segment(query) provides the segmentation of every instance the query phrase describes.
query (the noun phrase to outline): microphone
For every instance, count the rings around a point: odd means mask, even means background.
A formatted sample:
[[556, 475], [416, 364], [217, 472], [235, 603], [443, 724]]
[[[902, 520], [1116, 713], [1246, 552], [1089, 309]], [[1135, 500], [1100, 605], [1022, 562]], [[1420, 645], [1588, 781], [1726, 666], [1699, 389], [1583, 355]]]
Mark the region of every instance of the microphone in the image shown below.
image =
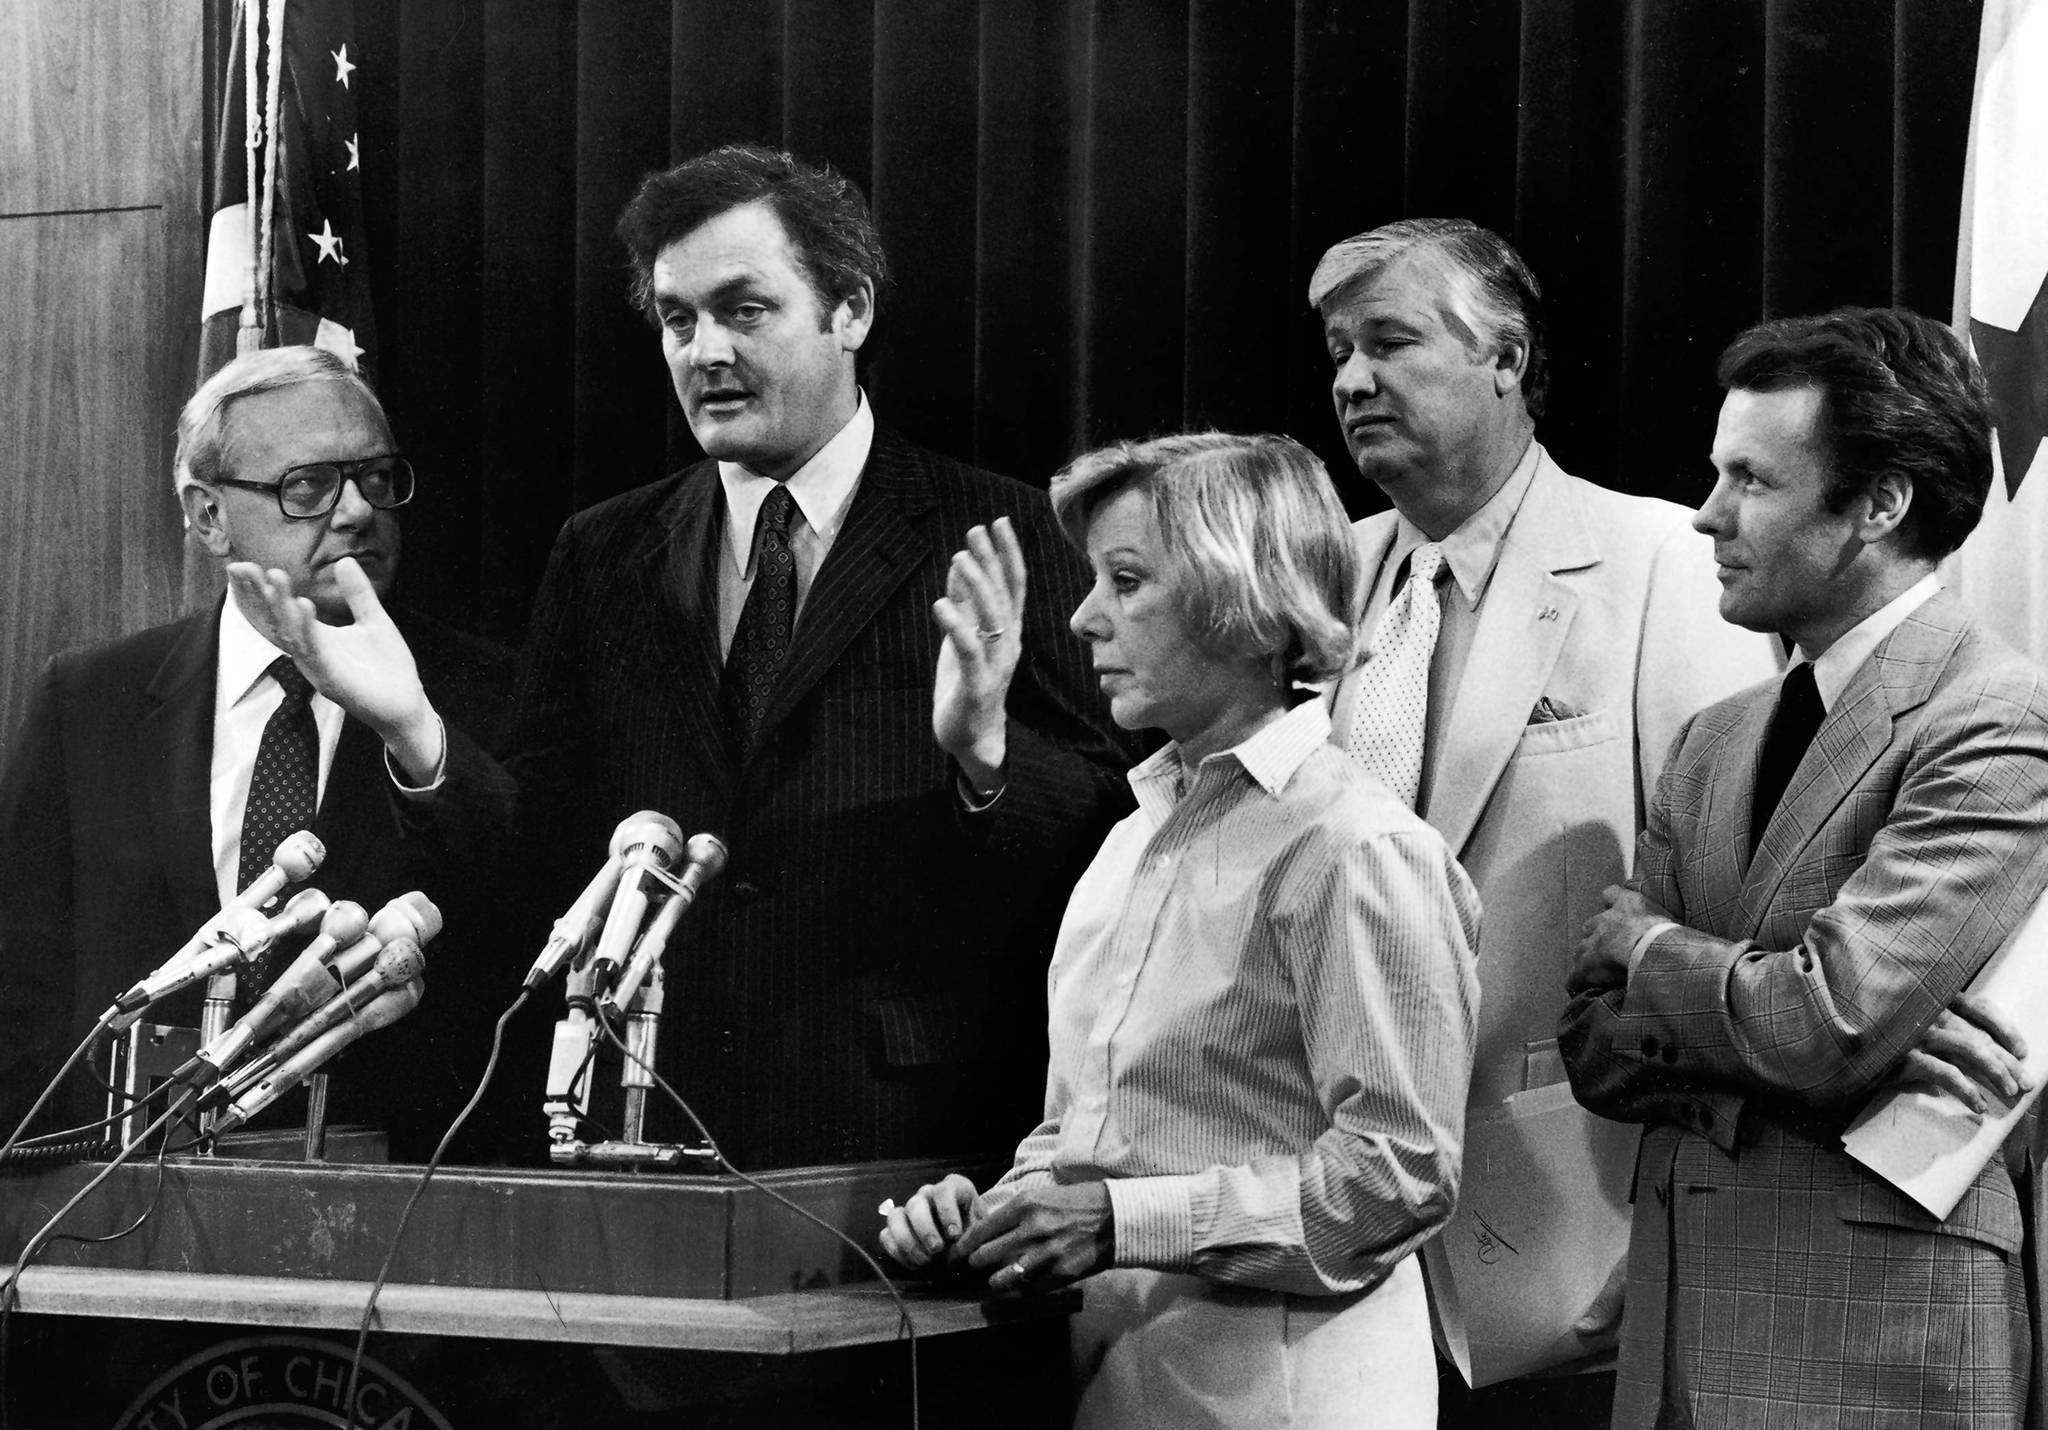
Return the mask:
[[600, 998], [600, 1008], [608, 1014], [617, 1014], [630, 1001], [661, 958], [676, 925], [702, 887], [720, 874], [727, 860], [727, 848], [716, 835], [700, 833], [691, 837], [684, 851], [685, 868], [670, 886], [672, 893], [634, 949], [630, 960], [612, 988]]
[[144, 1009], [168, 994], [205, 979], [240, 962], [252, 961], [270, 948], [276, 939], [321, 916], [328, 906], [325, 894], [309, 889], [293, 899], [275, 917], [267, 918], [251, 907], [229, 908], [217, 917], [211, 941], [196, 954], [171, 961], [121, 995], [103, 1016], [111, 1030], [118, 1031], [133, 1023]]
[[303, 1020], [291, 1026], [257, 1056], [233, 1072], [208, 1095], [216, 1103], [232, 1099], [272, 1075], [277, 1067], [323, 1034], [353, 1016], [382, 993], [424, 974], [425, 957], [417, 942], [408, 935], [395, 936], [390, 944], [383, 944], [373, 935], [367, 935], [326, 964], [326, 1002], [319, 1002]]
[[[310, 1015], [334, 992], [335, 984], [329, 966], [342, 947], [361, 938], [369, 923], [368, 916], [358, 903], [343, 901], [329, 905], [316, 937], [237, 1023], [202, 1049], [172, 1075], [175, 1081], [190, 1081], [196, 1087], [207, 1087], [252, 1046], [289, 1021]], [[304, 892], [293, 899], [294, 904], [306, 896]]]
[[[363, 976], [334, 992], [331, 980], [326, 990], [329, 995], [304, 1020], [286, 1031], [269, 1051], [282, 1063], [336, 1024], [360, 1015], [366, 1005], [389, 991], [424, 975], [425, 954], [416, 940], [404, 935], [380, 947]], [[333, 969], [324, 972], [331, 979]]]
[[382, 948], [403, 938], [409, 938], [423, 946], [437, 936], [443, 925], [439, 910], [424, 894], [414, 891], [387, 902], [356, 937], [344, 947], [322, 950], [322, 960], [331, 978], [329, 995], [351, 984], [368, 968]]
[[216, 1136], [235, 1130], [279, 1097], [302, 1082], [328, 1060], [365, 1035], [388, 1026], [412, 1011], [423, 994], [423, 981], [416, 979], [381, 993], [349, 1021], [326, 1031], [232, 1102], [212, 1130]]
[[645, 919], [651, 902], [643, 875], [650, 870], [665, 871], [674, 864], [682, 849], [681, 829], [664, 816], [656, 816], [659, 824], [646, 829], [644, 841], [626, 849], [621, 877], [591, 962], [597, 988], [607, 988], [626, 959]]
[[277, 846], [270, 866], [230, 901], [229, 907], [261, 908], [288, 884], [302, 882], [324, 861], [326, 851], [323, 843], [308, 830], [300, 830], [290, 835]]
[[398, 896], [387, 902], [369, 922], [369, 932], [386, 944], [408, 936], [423, 946], [438, 936], [444, 926], [443, 917], [437, 906], [422, 892], [416, 890]]
[[547, 942], [526, 976], [522, 987], [532, 989], [546, 982], [585, 947], [599, 929], [601, 918], [613, 896], [630, 853], [666, 836], [680, 844], [680, 828], [658, 812], [643, 810], [622, 821], [615, 829], [606, 862], [563, 916], [556, 921]]
[[[153, 977], [172, 973], [180, 964], [215, 944], [223, 917], [236, 909], [258, 909], [290, 883], [305, 881], [325, 859], [325, 845], [309, 831], [301, 830], [287, 837], [274, 851], [272, 865], [223, 906], [222, 914], [209, 919], [186, 943], [157, 969]], [[123, 1031], [137, 1020], [144, 1004], [128, 1009], [110, 1009], [109, 1031]]]

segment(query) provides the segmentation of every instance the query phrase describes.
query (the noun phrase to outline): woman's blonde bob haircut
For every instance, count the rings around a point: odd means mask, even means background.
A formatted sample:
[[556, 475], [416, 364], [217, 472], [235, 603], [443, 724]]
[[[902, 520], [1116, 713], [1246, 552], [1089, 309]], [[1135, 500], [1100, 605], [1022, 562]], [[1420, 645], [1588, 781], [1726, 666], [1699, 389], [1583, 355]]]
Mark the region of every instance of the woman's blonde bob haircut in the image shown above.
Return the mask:
[[1174, 571], [1186, 619], [1213, 653], [1266, 658], [1284, 688], [1335, 680], [1357, 664], [1359, 623], [1366, 592], [1352, 527], [1322, 463], [1297, 441], [1281, 436], [1196, 432], [1108, 445], [1077, 457], [1051, 481], [1051, 502], [1064, 534], [1085, 556], [1087, 527], [1099, 505], [1125, 490], [1145, 493]]

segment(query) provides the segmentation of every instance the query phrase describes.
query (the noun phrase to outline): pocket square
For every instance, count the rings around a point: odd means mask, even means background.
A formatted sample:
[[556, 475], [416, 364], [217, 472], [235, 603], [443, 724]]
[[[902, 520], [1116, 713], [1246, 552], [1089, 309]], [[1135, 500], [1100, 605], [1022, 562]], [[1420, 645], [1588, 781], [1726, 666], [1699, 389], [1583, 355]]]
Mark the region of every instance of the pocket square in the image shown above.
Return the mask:
[[1584, 712], [1544, 696], [1540, 698], [1532, 710], [1527, 723], [1531, 725], [1560, 722], [1580, 717]]

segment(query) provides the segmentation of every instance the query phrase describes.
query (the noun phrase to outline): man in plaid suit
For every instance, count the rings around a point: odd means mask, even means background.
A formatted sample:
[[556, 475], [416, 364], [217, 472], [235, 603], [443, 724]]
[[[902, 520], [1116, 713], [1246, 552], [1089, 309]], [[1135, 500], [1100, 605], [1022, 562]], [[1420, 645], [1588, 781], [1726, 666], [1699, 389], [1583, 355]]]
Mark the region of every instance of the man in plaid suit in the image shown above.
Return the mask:
[[1724, 401], [1712, 455], [1718, 481], [1695, 523], [1714, 538], [1724, 617], [1797, 646], [1789, 675], [1707, 708], [1683, 728], [1641, 838], [1636, 876], [1587, 927], [1560, 1038], [1578, 1099], [1600, 1115], [1642, 1123], [1615, 1426], [2017, 1425], [2025, 1407], [2029, 1354], [2020, 1203], [2003, 1159], [1993, 1159], [1946, 1220], [1935, 1220], [1840, 1150], [1841, 1129], [1914, 1052], [2048, 884], [2048, 678], [1981, 630], [1936, 578], [1936, 566], [1976, 524], [1992, 477], [1986, 389], [1966, 351], [1944, 327], [1900, 310], [1846, 310], [1751, 328], [1721, 356]]

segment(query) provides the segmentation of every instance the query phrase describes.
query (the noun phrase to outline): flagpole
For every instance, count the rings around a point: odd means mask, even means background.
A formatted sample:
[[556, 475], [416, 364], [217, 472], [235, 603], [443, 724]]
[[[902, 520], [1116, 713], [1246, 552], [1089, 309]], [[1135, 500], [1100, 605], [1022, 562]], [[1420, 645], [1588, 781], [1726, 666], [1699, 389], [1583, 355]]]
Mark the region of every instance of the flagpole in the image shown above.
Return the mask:
[[256, 202], [258, 175], [257, 152], [263, 141], [258, 95], [260, 30], [262, 0], [243, 0], [242, 11], [244, 61], [245, 163], [247, 258], [244, 267], [243, 301], [236, 338], [237, 354], [256, 350], [261, 344], [261, 319], [258, 306], [258, 206]]
[[270, 0], [268, 46], [268, 71], [265, 106], [265, 157], [261, 212], [261, 252], [257, 275], [262, 322], [254, 342], [239, 352], [258, 348], [274, 323], [274, 218], [277, 164], [280, 144], [279, 127], [281, 81], [284, 64], [284, 31], [287, 0]]

